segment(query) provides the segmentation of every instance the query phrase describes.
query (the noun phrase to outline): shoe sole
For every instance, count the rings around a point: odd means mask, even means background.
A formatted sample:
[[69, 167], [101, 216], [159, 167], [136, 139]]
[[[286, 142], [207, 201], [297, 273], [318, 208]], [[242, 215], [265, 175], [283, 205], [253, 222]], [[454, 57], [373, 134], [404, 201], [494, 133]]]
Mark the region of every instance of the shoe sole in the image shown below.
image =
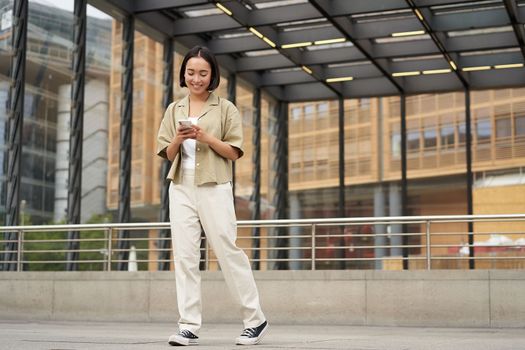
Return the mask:
[[185, 346], [198, 345], [198, 340], [190, 339], [187, 343], [185, 342], [181, 342], [173, 340], [169, 340], [168, 343], [169, 345], [174, 346]]
[[198, 342], [189, 342], [188, 344], [184, 344], [177, 342], [173, 341], [169, 341], [168, 344], [172, 346], [187, 346], [198, 345]]

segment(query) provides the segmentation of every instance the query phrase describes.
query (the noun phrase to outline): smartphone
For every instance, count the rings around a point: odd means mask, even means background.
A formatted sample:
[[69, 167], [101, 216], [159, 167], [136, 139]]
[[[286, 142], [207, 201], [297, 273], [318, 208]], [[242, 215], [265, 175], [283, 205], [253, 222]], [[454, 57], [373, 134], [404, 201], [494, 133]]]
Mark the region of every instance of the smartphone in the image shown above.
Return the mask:
[[189, 120], [179, 120], [179, 125], [183, 127], [184, 128], [190, 128], [192, 126], [192, 122]]

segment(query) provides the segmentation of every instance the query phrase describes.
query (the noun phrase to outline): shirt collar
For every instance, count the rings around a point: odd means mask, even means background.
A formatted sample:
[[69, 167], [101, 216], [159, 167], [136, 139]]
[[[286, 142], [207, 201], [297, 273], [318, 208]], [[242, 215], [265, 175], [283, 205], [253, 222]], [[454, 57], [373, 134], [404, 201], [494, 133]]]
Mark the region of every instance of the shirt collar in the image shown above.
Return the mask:
[[[206, 114], [208, 112], [214, 107], [218, 105], [219, 105], [219, 96], [212, 91], [209, 96], [204, 105], [199, 116], [198, 115], [199, 118]], [[189, 113], [189, 95], [186, 95], [185, 97], [180, 100], [177, 104], [178, 107], [183, 109], [184, 112], [187, 117]]]

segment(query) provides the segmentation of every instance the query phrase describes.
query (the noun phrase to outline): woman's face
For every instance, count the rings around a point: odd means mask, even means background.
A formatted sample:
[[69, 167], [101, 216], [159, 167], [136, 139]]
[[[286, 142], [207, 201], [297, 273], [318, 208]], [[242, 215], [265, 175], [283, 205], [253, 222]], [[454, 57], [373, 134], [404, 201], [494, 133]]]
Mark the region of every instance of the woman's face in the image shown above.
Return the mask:
[[184, 78], [185, 78], [185, 82], [192, 95], [200, 95], [204, 94], [208, 92], [208, 88], [210, 84], [212, 71], [209, 63], [201, 57], [192, 57], [187, 61], [185, 73]]

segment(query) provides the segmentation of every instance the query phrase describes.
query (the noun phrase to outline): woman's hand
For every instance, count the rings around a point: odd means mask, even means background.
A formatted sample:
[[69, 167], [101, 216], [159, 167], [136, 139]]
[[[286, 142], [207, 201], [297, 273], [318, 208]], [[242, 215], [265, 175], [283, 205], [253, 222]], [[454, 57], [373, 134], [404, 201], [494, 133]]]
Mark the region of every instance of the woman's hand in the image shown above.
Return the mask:
[[193, 125], [193, 128], [195, 132], [195, 136], [194, 138], [199, 142], [209, 144], [213, 143], [216, 138], [206, 132], [200, 127], [197, 125]]
[[177, 129], [177, 133], [174, 141], [180, 144], [182, 144], [183, 141], [187, 139], [195, 139], [196, 137], [196, 133], [195, 126], [188, 127], [186, 126], [180, 125]]
[[224, 142], [212, 135], [203, 130], [202, 128], [197, 125], [192, 125], [195, 130], [195, 139], [199, 142], [207, 144], [212, 149], [221, 156], [225, 158], [229, 159], [233, 161], [239, 158], [239, 152], [236, 148], [225, 142]]
[[166, 154], [169, 161], [173, 161], [175, 157], [179, 151], [180, 147], [184, 140], [189, 139], [195, 139], [196, 135], [196, 132], [193, 126], [192, 127], [182, 126], [177, 127], [177, 133], [168, 146], [166, 150]]

